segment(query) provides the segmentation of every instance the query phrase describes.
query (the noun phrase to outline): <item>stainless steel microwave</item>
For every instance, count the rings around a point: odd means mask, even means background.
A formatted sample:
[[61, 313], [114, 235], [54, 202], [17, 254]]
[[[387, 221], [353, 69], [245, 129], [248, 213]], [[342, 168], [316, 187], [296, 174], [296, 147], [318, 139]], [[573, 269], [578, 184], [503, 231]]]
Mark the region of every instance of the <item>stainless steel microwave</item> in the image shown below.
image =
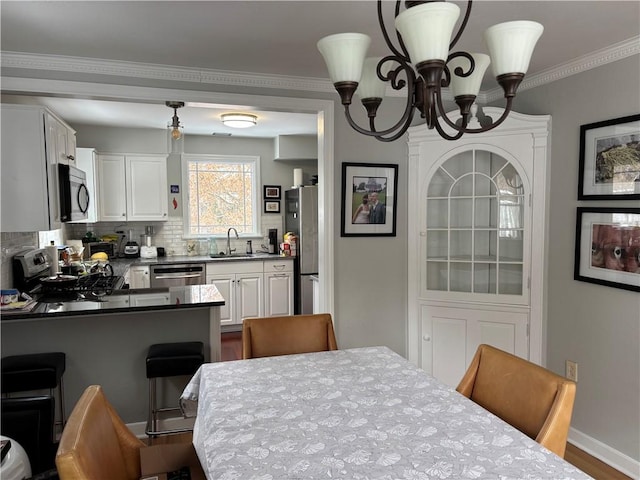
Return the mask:
[[87, 219], [90, 199], [89, 192], [86, 185], [86, 173], [83, 171], [72, 166], [64, 164], [58, 164], [58, 173], [60, 208], [60, 218], [62, 222], [73, 222]]

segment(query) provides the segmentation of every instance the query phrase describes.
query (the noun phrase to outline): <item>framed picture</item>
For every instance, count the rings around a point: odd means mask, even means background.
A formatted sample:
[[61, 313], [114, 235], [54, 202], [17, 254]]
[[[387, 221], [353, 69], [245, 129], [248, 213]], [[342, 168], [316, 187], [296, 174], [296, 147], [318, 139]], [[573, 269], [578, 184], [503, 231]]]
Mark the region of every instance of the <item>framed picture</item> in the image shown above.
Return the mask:
[[578, 207], [577, 213], [574, 279], [597, 284], [634, 291], [640, 291], [640, 208], [596, 208]]
[[266, 200], [273, 199], [277, 199], [277, 200], [281, 199], [281, 186], [269, 185], [264, 185], [264, 199]]
[[640, 114], [580, 126], [579, 188], [578, 193], [578, 200], [598, 199], [603, 200], [615, 200], [640, 199]]
[[342, 199], [341, 222], [341, 236], [345, 237], [354, 236], [396, 236], [397, 186], [397, 177], [398, 165], [390, 164], [343, 163], [342, 172]]
[[280, 201], [278, 200], [274, 201], [270, 200], [265, 200], [264, 205], [264, 213], [280, 213]]

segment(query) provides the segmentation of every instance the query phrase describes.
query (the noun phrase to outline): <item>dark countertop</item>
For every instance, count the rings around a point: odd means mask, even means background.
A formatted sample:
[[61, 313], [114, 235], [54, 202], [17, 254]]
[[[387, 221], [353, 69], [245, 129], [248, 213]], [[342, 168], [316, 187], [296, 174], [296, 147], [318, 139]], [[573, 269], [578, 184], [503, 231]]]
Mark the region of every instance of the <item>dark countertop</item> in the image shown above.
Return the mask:
[[211, 257], [207, 255], [189, 256], [185, 255], [177, 256], [169, 256], [145, 259], [146, 258], [121, 258], [113, 259], [109, 261], [114, 267], [115, 274], [123, 275], [117, 271], [125, 270], [132, 266], [164, 264], [204, 263], [219, 262], [249, 261], [280, 260], [292, 260], [296, 257], [286, 256], [281, 256], [277, 254], [259, 253], [255, 253], [250, 255], [239, 254], [228, 257]]
[[34, 308], [28, 312], [3, 311], [1, 317], [2, 323], [14, 321], [37, 320], [42, 320], [56, 317], [86, 315], [127, 313], [131, 312], [197, 308], [221, 306], [225, 304], [225, 300], [214, 285], [195, 285], [174, 287], [145, 289], [134, 289], [116, 290], [110, 295], [102, 297], [100, 301], [86, 299], [81, 301], [65, 301], [48, 303], [42, 302], [37, 302]]

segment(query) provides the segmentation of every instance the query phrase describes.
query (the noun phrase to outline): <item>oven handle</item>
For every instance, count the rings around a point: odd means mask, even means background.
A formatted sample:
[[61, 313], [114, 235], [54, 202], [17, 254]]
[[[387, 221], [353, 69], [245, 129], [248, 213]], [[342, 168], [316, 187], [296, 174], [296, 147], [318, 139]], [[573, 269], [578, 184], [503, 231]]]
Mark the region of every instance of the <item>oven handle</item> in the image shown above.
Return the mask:
[[153, 278], [156, 279], [174, 279], [191, 278], [195, 278], [203, 276], [200, 272], [195, 274], [173, 275], [154, 275]]

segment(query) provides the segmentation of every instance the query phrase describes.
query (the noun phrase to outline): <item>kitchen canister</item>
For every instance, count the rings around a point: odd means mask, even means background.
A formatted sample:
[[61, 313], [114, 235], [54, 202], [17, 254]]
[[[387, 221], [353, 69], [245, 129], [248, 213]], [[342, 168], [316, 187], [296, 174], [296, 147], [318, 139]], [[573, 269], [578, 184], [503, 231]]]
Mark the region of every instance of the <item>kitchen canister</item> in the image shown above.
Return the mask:
[[293, 187], [296, 187], [303, 186], [303, 172], [302, 168], [295, 168], [293, 172]]

